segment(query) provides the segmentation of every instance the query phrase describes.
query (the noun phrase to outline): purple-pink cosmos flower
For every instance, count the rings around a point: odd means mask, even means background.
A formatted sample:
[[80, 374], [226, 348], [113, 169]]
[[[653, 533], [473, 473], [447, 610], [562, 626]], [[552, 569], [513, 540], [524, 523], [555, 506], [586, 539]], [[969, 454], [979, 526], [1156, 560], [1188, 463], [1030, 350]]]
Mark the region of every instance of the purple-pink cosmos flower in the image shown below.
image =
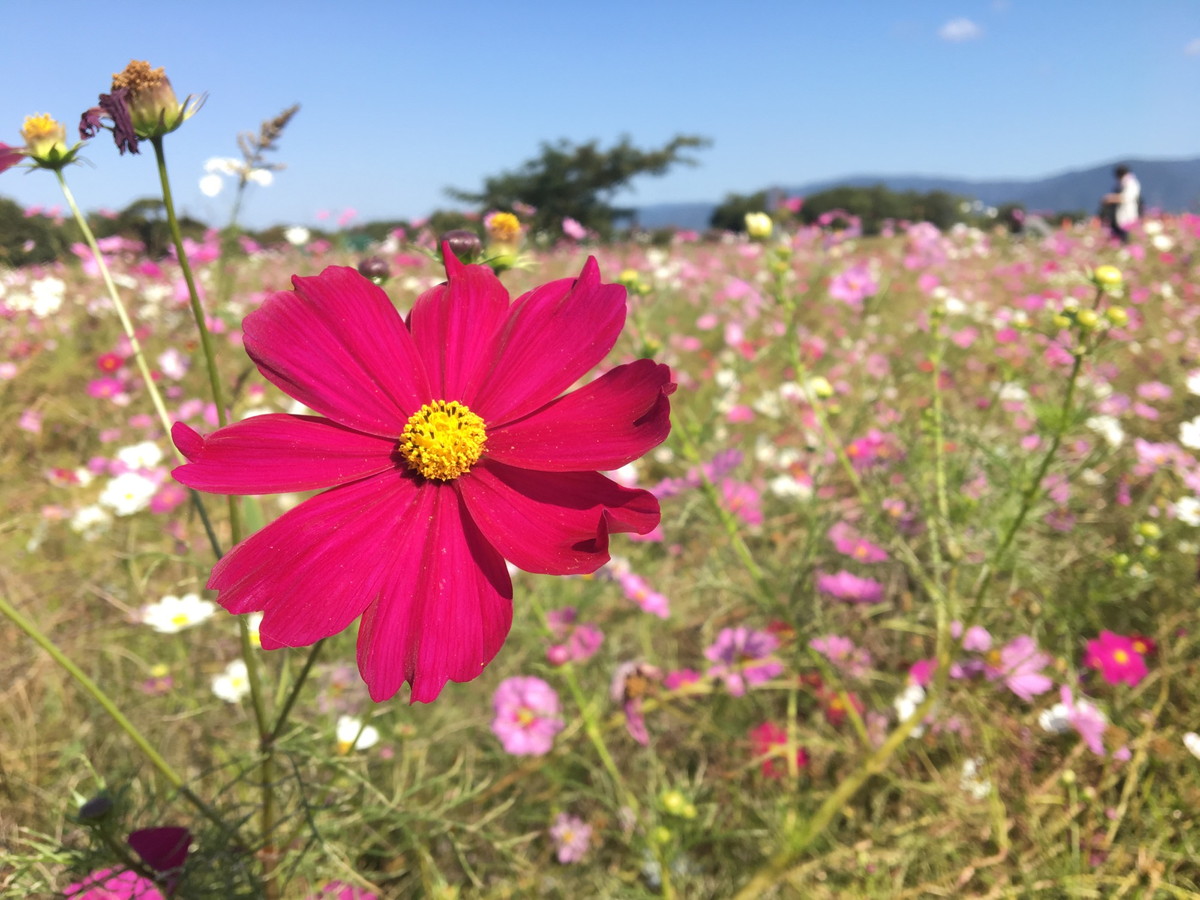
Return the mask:
[[778, 648], [778, 639], [770, 633], [740, 626], [735, 628], [721, 629], [715, 642], [704, 651], [705, 657], [716, 664], [709, 669], [707, 676], [720, 679], [733, 696], [743, 696], [747, 687], [766, 682], [780, 675], [785, 667], [770, 655]]
[[501, 682], [493, 697], [494, 717], [491, 728], [507, 752], [514, 755], [543, 756], [551, 750], [555, 736], [565, 725], [558, 716], [559, 704], [557, 693], [547, 682], [532, 676], [515, 676]]
[[245, 349], [266, 378], [319, 415], [269, 414], [246, 419], [204, 437], [180, 423], [171, 435], [189, 461], [173, 474], [190, 488], [224, 494], [260, 494], [328, 488], [237, 545], [216, 565], [207, 585], [230, 613], [264, 612], [260, 633], [264, 649], [307, 645], [341, 631], [360, 616], [357, 663], [375, 701], [390, 698], [408, 681], [413, 701], [433, 701], [447, 682], [476, 678], [503, 644], [512, 620], [512, 586], [504, 560], [535, 574], [591, 574], [607, 561], [610, 533], [648, 533], [659, 523], [659, 503], [648, 491], [620, 486], [598, 472], [619, 469], [660, 443], [669, 431], [670, 370], [646, 358], [621, 365], [570, 393], [562, 394], [609, 353], [626, 317], [625, 288], [603, 283], [593, 258], [578, 278], [554, 281], [513, 300], [488, 267], [462, 264], [446, 250], [447, 281], [420, 296], [406, 319], [399, 316], [385, 292], [351, 268], [329, 267], [317, 277], [293, 278], [294, 290], [272, 294], [243, 324]]

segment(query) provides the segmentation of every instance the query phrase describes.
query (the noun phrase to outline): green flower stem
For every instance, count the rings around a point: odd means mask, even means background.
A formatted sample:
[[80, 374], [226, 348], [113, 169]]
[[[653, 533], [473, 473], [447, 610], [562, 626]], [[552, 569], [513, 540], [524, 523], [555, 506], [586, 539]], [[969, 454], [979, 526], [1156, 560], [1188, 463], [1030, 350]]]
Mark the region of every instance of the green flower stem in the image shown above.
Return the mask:
[[197, 326], [201, 347], [206, 360], [211, 392], [216, 405], [219, 426], [225, 426], [228, 421], [228, 413], [210, 334], [189, 261], [184, 249], [182, 237], [172, 197], [161, 135], [151, 138], [155, 151], [162, 192], [169, 228], [176, 251], [178, 261], [188, 289], [190, 305]]
[[[274, 786], [276, 771], [272, 733], [266, 707], [262, 670], [244, 618], [239, 620], [242, 656], [245, 662], [262, 758], [260, 768], [261, 837], [263, 841], [261, 856], [265, 892], [269, 900], [278, 895], [279, 886], [274, 877], [279, 854], [272, 841], [275, 825]], [[218, 423], [223, 428], [228, 422], [228, 412], [210, 333], [188, 257], [186, 253], [173, 201], [167, 169], [162, 136], [156, 136], [150, 139], [155, 152], [165, 210], [178, 261], [188, 289], [189, 299], [206, 362], [212, 396], [217, 409]], [[236, 544], [241, 538], [240, 518], [236, 497], [229, 495], [231, 543]]]
[[[129, 342], [135, 361], [165, 434], [169, 437], [172, 423], [161, 395], [153, 378], [131, 320], [116, 288], [106, 263], [91, 229], [78, 207], [61, 170], [54, 170], [62, 192], [74, 217], [95, 260], [111, 300], [115, 308], [123, 330]], [[186, 462], [184, 456], [172, 443], [172, 447], [179, 462]]]
[[89, 694], [127, 735], [149, 761], [177, 791], [203, 815], [216, 825], [225, 834], [232, 830], [221, 817], [189, 788], [182, 777], [162, 756], [135, 725], [125, 716], [106, 692], [74, 663], [58, 646], [4, 597], [0, 595], [0, 612], [37, 644]]
[[691, 429], [677, 419], [674, 424], [674, 432], [680, 435], [686, 458], [695, 465], [701, 480], [700, 488], [719, 520], [727, 535], [736, 554], [753, 580], [762, 598], [769, 603], [773, 603], [777, 598], [777, 593], [772, 587], [742, 537], [736, 517], [722, 504], [715, 485], [704, 471], [700, 461], [700, 456], [696, 438]]
[[1063, 401], [1059, 411], [1051, 442], [1034, 475], [1023, 490], [1018, 510], [992, 556], [981, 571], [972, 594], [972, 605], [963, 624], [964, 633], [974, 621], [985, 599], [996, 572], [1004, 561], [1031, 508], [1042, 491], [1042, 483], [1059, 449], [1068, 429], [1070, 412], [1073, 405], [1079, 377], [1086, 352], [1081, 348], [1075, 355]]
[[298, 697], [299, 693], [318, 657], [325, 640], [322, 639], [313, 644], [300, 672], [292, 684], [288, 694], [280, 708], [275, 724], [268, 737], [268, 741], [272, 746], [278, 740], [282, 733], [292, 708]]

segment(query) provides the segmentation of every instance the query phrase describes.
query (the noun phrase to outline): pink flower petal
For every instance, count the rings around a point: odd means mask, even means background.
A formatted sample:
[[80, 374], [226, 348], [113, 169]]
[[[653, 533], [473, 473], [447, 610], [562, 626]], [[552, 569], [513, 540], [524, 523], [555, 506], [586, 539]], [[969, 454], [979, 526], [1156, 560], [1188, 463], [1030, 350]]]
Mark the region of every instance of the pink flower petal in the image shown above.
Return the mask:
[[289, 395], [340, 424], [381, 436], [398, 437], [409, 416], [432, 398], [422, 366], [408, 332], [384, 291], [349, 267], [330, 267], [315, 277], [293, 277], [294, 290], [275, 293], [243, 321], [245, 348], [265, 377]]
[[24, 160], [24, 153], [21, 148], [13, 147], [4, 143], [0, 143], [0, 173]]
[[608, 560], [608, 535], [622, 532], [648, 533], [660, 522], [659, 501], [647, 491], [623, 487], [595, 472], [549, 473], [516, 468], [487, 459], [455, 482], [473, 518], [499, 552], [522, 570], [546, 574], [577, 574], [594, 572]]
[[264, 649], [306, 645], [344, 630], [378, 595], [399, 541], [427, 513], [428, 498], [413, 478], [397, 473], [387, 473], [337, 487], [309, 499], [239, 544], [215, 565], [207, 587], [219, 591], [218, 602], [231, 613], [264, 612], [260, 633]]
[[669, 367], [643, 359], [616, 368], [587, 385], [563, 397], [525, 418], [488, 432], [487, 457], [522, 468], [560, 471], [613, 470], [643, 455], [665, 439], [670, 429], [668, 396], [674, 390]]
[[388, 546], [389, 570], [378, 599], [363, 615], [358, 638], [358, 666], [376, 703], [392, 697], [406, 680], [410, 684], [412, 702], [432, 702], [448, 680], [462, 683], [478, 676], [503, 645], [512, 621], [512, 585], [503, 560], [472, 522], [452, 486], [427, 483], [420, 486], [421, 506], [410, 519], [427, 525], [403, 529]]
[[420, 295], [410, 314], [409, 325], [413, 342], [423, 360], [435, 399], [459, 400], [470, 407], [478, 387], [490, 368], [494, 357], [498, 331], [509, 309], [510, 302], [508, 293], [490, 268], [480, 265], [463, 265], [448, 248], [444, 252], [448, 281]]
[[204, 437], [180, 422], [172, 427], [172, 438], [190, 462], [172, 471], [177, 481], [198, 490], [227, 494], [263, 494], [320, 489], [398, 468], [392, 456], [397, 440], [360, 433], [318, 417], [267, 414], [240, 421]]
[[499, 338], [496, 362], [476, 397], [466, 403], [490, 425], [503, 425], [528, 414], [554, 400], [594, 366], [612, 349], [624, 323], [626, 310], [624, 286], [600, 283], [600, 272], [594, 258], [589, 258], [579, 278], [555, 281], [527, 293], [513, 303]]

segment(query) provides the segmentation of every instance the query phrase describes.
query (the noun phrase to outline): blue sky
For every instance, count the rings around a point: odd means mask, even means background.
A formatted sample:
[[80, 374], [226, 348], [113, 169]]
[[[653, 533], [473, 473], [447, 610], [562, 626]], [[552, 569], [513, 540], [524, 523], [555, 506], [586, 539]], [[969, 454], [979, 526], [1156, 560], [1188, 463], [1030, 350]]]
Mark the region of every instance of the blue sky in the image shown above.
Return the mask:
[[[444, 187], [479, 188], [484, 176], [519, 166], [547, 139], [616, 141], [623, 133], [649, 149], [683, 132], [713, 139], [696, 166], [637, 181], [625, 204], [718, 200], [726, 194], [859, 173], [936, 174], [969, 177], [1034, 177], [1126, 157], [1183, 158], [1200, 156], [1200, 2], [1057, 2], [1050, 0], [867, 2], [612, 0], [605, 2], [309, 2], [60, 2], [50, 5], [7, 1], [0, 101], [0, 140], [15, 144], [25, 115], [45, 112], [72, 124], [110, 86], [111, 74], [136, 57], [166, 68], [178, 94], [208, 92], [206, 107], [167, 141], [167, 155], [179, 206], [218, 225], [228, 217], [230, 193], [207, 199], [197, 188], [206, 158], [237, 155], [236, 137], [296, 101], [302, 105], [276, 156], [288, 166], [271, 187], [251, 189], [243, 220], [252, 226], [316, 222], [317, 212], [356, 209], [361, 219], [416, 217], [450, 204]], [[119, 208], [156, 190], [152, 154], [123, 158], [103, 134], [68, 178], [84, 208]], [[13, 170], [0, 179], [0, 193], [29, 206], [62, 204], [52, 177]]]

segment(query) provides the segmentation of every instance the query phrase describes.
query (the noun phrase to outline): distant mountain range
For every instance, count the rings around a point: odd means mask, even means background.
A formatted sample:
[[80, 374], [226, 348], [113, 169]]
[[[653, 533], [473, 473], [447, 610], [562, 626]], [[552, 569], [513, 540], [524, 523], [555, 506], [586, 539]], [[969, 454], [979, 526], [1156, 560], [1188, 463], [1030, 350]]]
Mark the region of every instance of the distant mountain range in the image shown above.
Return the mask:
[[[1200, 157], [1185, 160], [1126, 159], [1037, 179], [974, 180], [914, 175], [855, 175], [815, 182], [782, 189], [792, 196], [807, 196], [839, 186], [868, 186], [882, 184], [892, 190], [924, 193], [939, 190], [994, 206], [1018, 202], [1028, 210], [1048, 213], [1096, 210], [1101, 195], [1113, 188], [1112, 168], [1121, 161], [1129, 166], [1141, 182], [1145, 208], [1172, 212], [1200, 210]], [[701, 230], [707, 227], [717, 201], [650, 205], [638, 208], [637, 223], [645, 228], [674, 227]]]

